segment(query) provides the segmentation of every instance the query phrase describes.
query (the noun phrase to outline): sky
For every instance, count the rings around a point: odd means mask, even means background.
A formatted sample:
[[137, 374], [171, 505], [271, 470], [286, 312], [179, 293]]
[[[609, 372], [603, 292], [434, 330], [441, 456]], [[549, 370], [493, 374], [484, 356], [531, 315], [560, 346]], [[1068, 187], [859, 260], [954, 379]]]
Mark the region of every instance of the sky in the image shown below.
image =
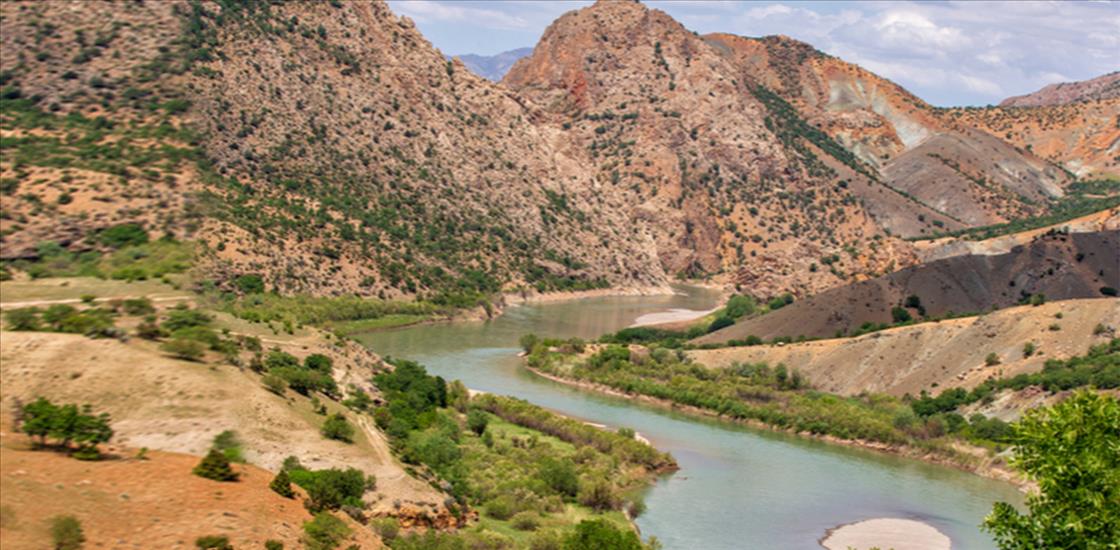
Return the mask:
[[[995, 104], [1009, 96], [1032, 92], [1051, 83], [1081, 80], [1120, 70], [1120, 2], [1106, 1], [975, 2], [891, 1], [816, 1], [648, 0], [647, 6], [665, 11], [689, 29], [700, 33], [725, 32], [747, 36], [784, 34], [809, 43], [822, 51], [860, 65], [900, 84], [927, 101], [938, 106]], [[562, 13], [591, 4], [590, 0], [389, 0], [394, 13], [411, 17], [427, 38], [445, 54], [493, 54], [535, 44], [547, 26]]]

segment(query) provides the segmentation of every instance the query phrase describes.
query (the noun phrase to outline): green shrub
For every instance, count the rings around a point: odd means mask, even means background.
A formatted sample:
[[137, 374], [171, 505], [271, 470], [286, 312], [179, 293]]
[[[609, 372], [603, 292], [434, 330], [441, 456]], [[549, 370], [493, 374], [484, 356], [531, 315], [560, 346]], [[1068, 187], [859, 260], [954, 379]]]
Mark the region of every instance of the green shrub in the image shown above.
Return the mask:
[[143, 297], [125, 299], [122, 303], [122, 308], [126, 314], [135, 316], [152, 314], [155, 313], [155, 309], [150, 299]]
[[516, 512], [515, 505], [511, 497], [505, 496], [501, 496], [486, 502], [484, 509], [485, 515], [498, 520], [509, 520]]
[[98, 239], [101, 243], [112, 248], [121, 248], [127, 246], [133, 246], [147, 243], [149, 239], [148, 233], [139, 224], [131, 223], [126, 223], [109, 228], [104, 230], [99, 234]]
[[201, 326], [206, 326], [210, 324], [212, 320], [211, 316], [199, 310], [183, 309], [172, 309], [167, 313], [167, 318], [162, 324], [163, 328], [170, 332], [174, 332], [178, 330]]
[[892, 319], [894, 323], [905, 323], [911, 321], [912, 317], [907, 309], [902, 307], [896, 306], [891, 309]]
[[86, 541], [80, 521], [75, 517], [71, 515], [63, 515], [50, 518], [50, 532], [54, 550], [79, 550]]
[[734, 325], [735, 323], [734, 319], [728, 316], [720, 316], [715, 319], [711, 322], [707, 328], [707, 332], [711, 333], [726, 327]]
[[197, 548], [201, 550], [233, 550], [233, 547], [229, 541], [228, 537], [223, 535], [210, 535], [197, 538], [195, 543]]
[[270, 539], [265, 542], [265, 550], [283, 550], [284, 546], [282, 542], [274, 539]]
[[993, 366], [997, 365], [1001, 363], [1001, 359], [997, 353], [991, 351], [985, 358], [985, 364], [988, 366]]
[[286, 381], [281, 377], [274, 374], [267, 374], [262, 377], [262, 384], [270, 391], [278, 395], [283, 395], [288, 387]]
[[332, 374], [333, 370], [333, 362], [331, 358], [322, 354], [317, 353], [306, 356], [304, 360], [303, 366], [308, 369], [328, 375]]
[[271, 490], [286, 498], [294, 498], [295, 494], [291, 486], [290, 478], [286, 470], [281, 470], [271, 481], [269, 486]]
[[477, 409], [472, 409], [468, 411], [467, 418], [467, 426], [469, 430], [480, 436], [484, 433], [489, 422], [489, 416], [484, 411]]
[[234, 279], [234, 285], [241, 294], [256, 294], [263, 293], [265, 289], [263, 280], [260, 275], [252, 274], [242, 275]]
[[189, 361], [198, 361], [204, 356], [206, 347], [200, 342], [182, 338], [177, 338], [163, 343], [160, 347], [164, 352], [177, 358]]
[[242, 463], [246, 462], [243, 456], [242, 444], [234, 431], [230, 430], [225, 430], [215, 437], [212, 444], [212, 448], [221, 452], [225, 455], [230, 462]]
[[303, 523], [305, 535], [303, 540], [307, 550], [331, 550], [337, 547], [351, 532], [350, 528], [340, 519], [328, 512], [318, 512], [311, 521]]
[[39, 309], [34, 307], [28, 307], [9, 310], [4, 314], [8, 325], [6, 328], [13, 331], [33, 331], [40, 330], [42, 326], [39, 317]]
[[389, 517], [373, 519], [372, 526], [383, 542], [390, 543], [399, 536], [400, 528], [399, 521], [395, 518]]
[[293, 483], [303, 488], [308, 494], [308, 506], [312, 511], [333, 510], [345, 506], [363, 507], [362, 496], [376, 484], [372, 476], [367, 478], [361, 471], [354, 468], [340, 470], [335, 468], [313, 471], [300, 468], [286, 469]]
[[641, 541], [633, 531], [619, 529], [606, 520], [602, 519], [582, 520], [572, 532], [563, 539], [563, 550], [643, 550]]
[[540, 527], [540, 517], [536, 512], [528, 511], [524, 511], [516, 514], [510, 519], [511, 525], [516, 529], [522, 531], [533, 531]]
[[236, 481], [239, 475], [232, 470], [229, 459], [220, 451], [212, 448], [208, 453], [192, 471], [196, 475], [208, 479], [225, 482]]
[[334, 413], [325, 421], [321, 428], [321, 433], [325, 438], [342, 441], [348, 443], [352, 443], [355, 432], [354, 428], [341, 413]]

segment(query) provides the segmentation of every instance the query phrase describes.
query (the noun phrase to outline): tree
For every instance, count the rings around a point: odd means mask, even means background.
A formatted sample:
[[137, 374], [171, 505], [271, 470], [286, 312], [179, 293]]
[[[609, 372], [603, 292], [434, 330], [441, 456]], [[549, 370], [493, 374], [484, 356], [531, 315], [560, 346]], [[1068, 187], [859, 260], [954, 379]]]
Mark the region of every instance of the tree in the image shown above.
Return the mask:
[[270, 483], [269, 488], [278, 494], [286, 498], [294, 498], [295, 494], [291, 486], [290, 478], [286, 470], [281, 470]]
[[481, 436], [484, 431], [486, 430], [489, 420], [488, 414], [479, 409], [471, 409], [467, 415], [467, 427], [477, 435]]
[[572, 462], [551, 457], [546, 457], [540, 464], [538, 477], [554, 491], [567, 498], [575, 497], [579, 491], [579, 482], [576, 470]]
[[895, 323], [904, 323], [912, 320], [910, 313], [903, 307], [896, 306], [891, 309], [892, 318]]
[[[80, 459], [95, 459], [99, 457], [98, 444], [109, 441], [113, 435], [108, 414], [93, 415], [89, 404], [79, 408], [76, 404], [55, 405], [45, 398], [40, 398], [22, 408], [23, 418], [20, 430], [32, 437], [38, 437], [40, 446], [46, 446], [49, 439], [56, 439], [58, 445]], [[77, 443], [77, 449], [70, 448], [72, 443]]]
[[632, 531], [622, 531], [603, 518], [593, 520], [583, 520], [577, 525], [572, 533], [565, 537], [563, 545], [564, 550], [642, 550], [642, 543], [636, 534]]
[[239, 476], [231, 467], [228, 458], [220, 451], [216, 449], [211, 449], [208, 453], [192, 471], [196, 475], [209, 479], [226, 482], [227, 481], [236, 481]]
[[353, 427], [341, 413], [334, 413], [326, 420], [321, 428], [322, 435], [327, 438], [341, 441], [352, 444], [355, 431]]
[[325, 355], [316, 353], [306, 357], [304, 361], [304, 367], [316, 371], [329, 375], [332, 373], [333, 367], [333, 362], [330, 357]]
[[1011, 464], [1037, 483], [1039, 492], [1027, 498], [1028, 514], [1021, 514], [1008, 503], [997, 503], [984, 522], [984, 528], [992, 534], [1001, 550], [1024, 550], [1042, 548], [1079, 549], [1114, 548], [1120, 528], [1120, 450], [1120, 399], [1082, 390], [1056, 406], [1028, 411], [1013, 428], [1014, 455]]
[[69, 515], [63, 516], [56, 516], [50, 519], [50, 531], [55, 550], [79, 550], [86, 540], [79, 520], [73, 516]]

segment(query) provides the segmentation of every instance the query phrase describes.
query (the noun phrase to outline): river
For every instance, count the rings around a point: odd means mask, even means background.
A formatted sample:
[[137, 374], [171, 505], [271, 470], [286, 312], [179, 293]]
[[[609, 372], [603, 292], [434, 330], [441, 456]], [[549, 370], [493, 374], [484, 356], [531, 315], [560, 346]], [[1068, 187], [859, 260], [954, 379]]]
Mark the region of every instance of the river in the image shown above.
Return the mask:
[[682, 469], [656, 483], [645, 495], [647, 510], [636, 522], [645, 536], [655, 535], [667, 550], [778, 549], [820, 549], [818, 541], [830, 527], [876, 517], [899, 517], [927, 522], [952, 538], [954, 550], [995, 549], [993, 542], [977, 527], [995, 501], [1022, 502], [1015, 487], [952, 469], [682, 414], [621, 399], [586, 393], [537, 377], [522, 368], [517, 346], [519, 336], [530, 332], [544, 336], [592, 338], [631, 325], [640, 315], [675, 309], [708, 310], [719, 297], [714, 291], [682, 286], [675, 296], [609, 297], [513, 307], [493, 321], [427, 325], [355, 336], [380, 355], [413, 359], [444, 378], [461, 380], [472, 389], [519, 397], [567, 415], [614, 427], [627, 425], [644, 435], [658, 448], [672, 453]]

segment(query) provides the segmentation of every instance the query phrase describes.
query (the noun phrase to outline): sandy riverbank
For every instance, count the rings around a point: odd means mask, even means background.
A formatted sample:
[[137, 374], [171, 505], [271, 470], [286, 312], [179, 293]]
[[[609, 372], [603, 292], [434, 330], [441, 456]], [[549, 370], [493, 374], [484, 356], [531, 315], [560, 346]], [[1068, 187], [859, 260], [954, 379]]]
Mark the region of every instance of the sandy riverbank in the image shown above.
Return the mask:
[[535, 291], [519, 292], [511, 292], [503, 294], [504, 304], [508, 306], [528, 304], [550, 303], [601, 297], [618, 296], [644, 296], [671, 295], [677, 292], [667, 284], [659, 286], [631, 287], [614, 287], [576, 291], [565, 291], [540, 293]]
[[874, 548], [901, 550], [951, 550], [951, 541], [947, 536], [928, 524], [919, 521], [893, 518], [877, 518], [840, 526], [829, 530], [821, 541], [821, 545], [829, 550], [868, 550]]
[[718, 307], [707, 310], [673, 309], [666, 311], [651, 313], [639, 316], [630, 327], [638, 327], [660, 325], [671, 323], [682, 323], [699, 319], [709, 314], [718, 310], [722, 306], [716, 306]]

